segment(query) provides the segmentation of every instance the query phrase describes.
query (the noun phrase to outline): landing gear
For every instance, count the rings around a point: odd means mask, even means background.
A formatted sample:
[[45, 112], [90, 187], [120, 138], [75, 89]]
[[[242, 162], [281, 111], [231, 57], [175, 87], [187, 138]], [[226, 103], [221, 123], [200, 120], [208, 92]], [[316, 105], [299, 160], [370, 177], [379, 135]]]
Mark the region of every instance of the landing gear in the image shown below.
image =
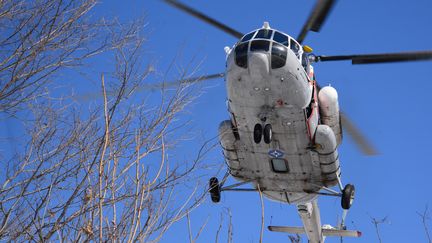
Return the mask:
[[268, 144], [271, 142], [272, 138], [272, 126], [270, 124], [266, 124], [264, 128], [264, 132], [263, 133], [264, 137], [264, 141], [267, 145]]
[[264, 137], [264, 142], [267, 144], [271, 143], [272, 139], [272, 127], [270, 124], [266, 124], [263, 129], [261, 123], [260, 125], [259, 123], [255, 125], [254, 130], [254, 141], [257, 145], [258, 144], [261, 142], [262, 137]]
[[257, 144], [259, 144], [261, 140], [263, 132], [263, 129], [261, 124], [256, 124], [254, 128], [254, 142]]
[[353, 185], [349, 184], [347, 184], [342, 191], [341, 204], [342, 208], [346, 210], [348, 210], [352, 205], [354, 198], [355, 191], [355, 187]]
[[216, 177], [212, 177], [211, 179], [210, 177], [209, 184], [210, 189], [209, 191], [211, 196], [211, 200], [215, 203], [216, 203], [220, 202], [221, 196], [221, 187], [217, 178]]

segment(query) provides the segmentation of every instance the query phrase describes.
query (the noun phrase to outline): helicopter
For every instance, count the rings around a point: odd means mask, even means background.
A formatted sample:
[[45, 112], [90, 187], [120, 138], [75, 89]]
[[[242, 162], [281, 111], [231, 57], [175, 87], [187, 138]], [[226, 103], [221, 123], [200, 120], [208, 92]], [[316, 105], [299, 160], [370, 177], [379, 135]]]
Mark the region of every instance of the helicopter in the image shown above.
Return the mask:
[[[222, 191], [258, 191], [271, 200], [295, 205], [304, 227], [269, 226], [268, 230], [296, 234], [305, 234], [310, 242], [324, 242], [326, 236], [361, 237], [361, 232], [354, 230], [347, 230], [344, 223], [347, 212], [352, 206], [355, 194], [355, 187], [351, 184], [342, 185], [341, 172], [338, 149], [343, 137], [342, 128], [353, 137], [363, 152], [371, 156], [377, 152], [366, 140], [339, 108], [338, 95], [336, 89], [330, 86], [322, 87], [317, 83], [313, 65], [320, 62], [349, 60], [354, 64], [367, 64], [427, 60], [432, 59], [432, 51], [423, 51], [396, 53], [327, 56], [314, 54], [312, 48], [302, 44], [310, 31], [319, 32], [335, 3], [335, 0], [318, 0], [297, 38], [271, 27], [266, 21], [262, 27], [245, 34], [237, 31], [178, 1], [172, 0], [163, 0], [167, 3], [233, 36], [238, 40], [232, 48], [225, 46], [226, 58], [226, 69], [225, 73], [200, 77], [200, 80], [224, 77], [226, 82], [228, 112], [231, 119], [221, 122], [219, 129], [219, 138], [228, 169], [222, 180], [212, 176], [209, 182], [209, 190], [212, 202], [219, 203]], [[340, 197], [343, 211], [342, 221], [337, 228], [327, 225], [322, 226], [317, 199], [320, 195]], [[224, 185], [229, 175], [240, 182], [232, 185]], [[240, 188], [247, 183], [253, 188]]]

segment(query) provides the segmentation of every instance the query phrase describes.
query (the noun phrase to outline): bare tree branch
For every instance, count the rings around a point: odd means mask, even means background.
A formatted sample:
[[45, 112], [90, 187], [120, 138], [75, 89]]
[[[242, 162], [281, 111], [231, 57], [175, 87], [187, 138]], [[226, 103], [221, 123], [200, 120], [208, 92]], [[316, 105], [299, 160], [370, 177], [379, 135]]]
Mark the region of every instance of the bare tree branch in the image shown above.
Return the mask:
[[423, 226], [429, 243], [431, 243], [432, 242], [431, 239], [427, 223], [430, 219], [428, 207], [428, 205], [426, 205], [424, 211], [420, 213], [421, 212], [417, 212], [417, 214], [421, 217]]
[[379, 229], [379, 225], [381, 224], [388, 223], [388, 218], [387, 216], [381, 219], [376, 219], [378, 218], [371, 217], [371, 221], [375, 228], [377, 236], [379, 242], [382, 243], [382, 241]]

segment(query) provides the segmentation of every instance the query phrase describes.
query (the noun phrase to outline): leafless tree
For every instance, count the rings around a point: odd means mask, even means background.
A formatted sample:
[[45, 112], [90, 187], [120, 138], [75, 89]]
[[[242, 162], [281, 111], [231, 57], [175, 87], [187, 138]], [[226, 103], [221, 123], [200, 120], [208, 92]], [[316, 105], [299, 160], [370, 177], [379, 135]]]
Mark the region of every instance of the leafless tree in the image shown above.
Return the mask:
[[110, 48], [109, 40], [103, 28], [103, 21], [90, 21], [89, 13], [95, 6], [97, 0], [40, 0], [36, 1], [18, 0], [1, 0], [0, 5], [0, 30], [2, 34], [0, 38], [0, 111], [14, 112], [24, 102], [42, 94], [41, 89], [48, 83], [62, 70], [67, 67], [76, 67], [82, 64], [85, 60]]
[[[95, 1], [0, 1], [0, 27], [7, 36], [0, 41], [2, 48], [0, 68], [0, 112], [9, 112], [25, 107], [25, 119], [20, 120], [24, 129], [17, 152], [1, 150], [0, 195], [0, 240], [11, 241], [132, 241], [157, 242], [173, 224], [185, 217], [202, 202], [202, 197], [205, 190], [199, 183], [194, 172], [200, 168], [200, 161], [213, 146], [211, 142], [204, 144], [194, 158], [181, 160], [173, 155], [176, 145], [183, 135], [187, 121], [178, 118], [195, 96], [196, 90], [188, 84], [180, 84], [170, 90], [162, 88], [148, 100], [145, 94], [137, 95], [135, 91], [148, 80], [153, 68], [142, 62], [144, 58], [142, 49], [145, 39], [142, 35], [140, 24], [130, 24], [126, 26], [97, 23], [93, 25], [85, 21], [86, 14], [94, 5]], [[107, 71], [100, 79], [101, 97], [87, 106], [82, 106], [71, 98], [53, 99], [51, 95], [52, 89], [46, 84], [65, 67], [79, 65], [87, 58], [102, 51], [110, 51], [116, 69]], [[103, 27], [110, 39], [94, 39], [99, 32]], [[182, 70], [180, 77], [189, 70]]]

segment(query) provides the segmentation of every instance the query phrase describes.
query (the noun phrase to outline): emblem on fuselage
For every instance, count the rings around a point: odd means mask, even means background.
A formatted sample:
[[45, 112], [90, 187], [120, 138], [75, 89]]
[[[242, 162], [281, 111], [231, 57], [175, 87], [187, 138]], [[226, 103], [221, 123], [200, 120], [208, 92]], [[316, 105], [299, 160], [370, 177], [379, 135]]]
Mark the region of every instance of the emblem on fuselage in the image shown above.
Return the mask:
[[273, 150], [269, 150], [268, 155], [273, 158], [280, 158], [284, 156], [284, 152], [280, 150], [274, 149]]

